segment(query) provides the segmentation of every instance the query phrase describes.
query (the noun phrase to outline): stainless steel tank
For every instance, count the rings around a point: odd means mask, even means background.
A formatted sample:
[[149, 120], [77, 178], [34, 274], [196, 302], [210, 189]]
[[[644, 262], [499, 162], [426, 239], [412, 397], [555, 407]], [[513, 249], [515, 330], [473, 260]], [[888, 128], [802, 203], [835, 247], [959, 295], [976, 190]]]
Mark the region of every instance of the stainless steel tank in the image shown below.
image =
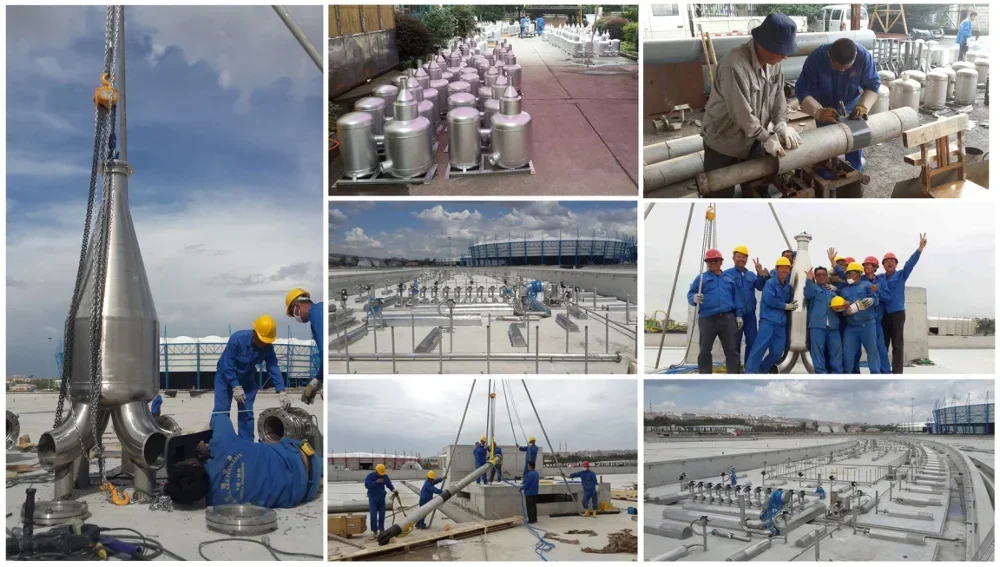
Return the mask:
[[890, 91], [890, 110], [907, 106], [915, 110], [919, 110], [921, 88], [919, 83], [911, 79], [902, 78], [893, 81]]
[[478, 92], [478, 89], [481, 83], [480, 79], [477, 73], [473, 72], [468, 72], [461, 75], [461, 80], [469, 84], [469, 92], [474, 93]]
[[436, 132], [437, 128], [441, 121], [441, 114], [444, 107], [440, 105], [440, 97], [438, 91], [435, 89], [429, 88], [424, 90], [424, 102], [430, 102], [432, 105], [431, 117], [432, 131]]
[[396, 86], [398, 90], [403, 90], [406, 86], [407, 82], [410, 77], [406, 74], [402, 74], [392, 79], [391, 82], [394, 86]]
[[498, 100], [500, 100], [509, 85], [509, 81], [507, 77], [501, 75], [494, 80], [492, 87], [491, 98]]
[[956, 77], [954, 102], [957, 104], [966, 105], [974, 104], [977, 92], [977, 85], [979, 76], [978, 72], [974, 69], [963, 68], [957, 72]]
[[935, 71], [942, 72], [948, 77], [948, 84], [946, 98], [948, 100], [952, 100], [954, 97], [954, 93], [956, 74], [955, 70], [950, 66], [946, 66], [935, 69]]
[[894, 72], [890, 70], [883, 70], [878, 72], [879, 77], [882, 85], [888, 88], [891, 86], [891, 82], [897, 78]]
[[425, 89], [429, 87], [430, 77], [422, 67], [417, 69], [415, 73], [413, 78], [416, 79], [421, 88]]
[[812, 264], [809, 253], [809, 243], [813, 237], [807, 233], [796, 234], [797, 249], [789, 277], [793, 292], [793, 300], [798, 303], [798, 307], [793, 311], [789, 313], [791, 320], [791, 325], [789, 341], [789, 350], [796, 352], [802, 352], [809, 349], [807, 342], [807, 330], [808, 326], [806, 304], [804, 293], [806, 278], [806, 272], [812, 269]]
[[418, 103], [424, 100], [423, 97], [423, 89], [415, 78], [411, 78], [406, 81], [405, 88], [411, 92], [415, 99]]
[[511, 51], [509, 51], [504, 54], [504, 64], [507, 65], [515, 64], [517, 61], [516, 55]]
[[[357, 111], [345, 114], [337, 119], [337, 135], [340, 146], [341, 159], [345, 176], [355, 178], [373, 174], [378, 168], [378, 153], [374, 134], [375, 117], [367, 112]], [[382, 100], [372, 97], [376, 100]]]
[[430, 88], [436, 90], [438, 94], [439, 109], [445, 109], [447, 105], [448, 90], [449, 82], [444, 79], [432, 79], [430, 82]]
[[382, 162], [381, 167], [388, 174], [398, 178], [408, 179], [425, 173], [433, 166], [433, 156], [430, 141], [431, 125], [429, 119], [419, 115], [417, 102], [410, 90], [403, 90], [399, 94], [395, 103], [395, 119], [386, 124], [384, 141], [386, 154], [386, 160]]
[[883, 112], [888, 111], [890, 106], [890, 89], [884, 85], [880, 85], [878, 92], [878, 97], [869, 114], [874, 115]]
[[386, 85], [380, 85], [373, 90], [373, 96], [381, 98], [385, 101], [385, 105], [384, 110], [386, 118], [393, 118], [394, 103], [398, 94], [400, 89], [395, 85], [388, 84]]
[[373, 121], [372, 128], [372, 133], [380, 137], [384, 132], [386, 101], [379, 97], [364, 97], [356, 101], [354, 107], [354, 111], [367, 113], [372, 116]]
[[500, 111], [491, 117], [491, 153], [489, 157], [490, 163], [506, 169], [512, 169], [525, 166], [530, 162], [532, 150], [531, 121], [531, 116], [521, 110], [521, 97], [512, 86], [508, 86], [500, 100]]
[[481, 115], [483, 128], [491, 128], [492, 121], [492, 116], [500, 112], [500, 100], [489, 97], [483, 103], [483, 110]]
[[447, 89], [448, 95], [450, 95], [462, 92], [468, 93], [472, 94], [471, 86], [468, 82], [460, 80], [450, 83]]
[[460, 107], [470, 107], [474, 108], [478, 111], [477, 98], [469, 93], [456, 93], [448, 97], [447, 110], [449, 112], [455, 108]]
[[521, 93], [522, 68], [520, 65], [516, 64], [505, 65], [503, 70], [505, 75], [508, 77], [509, 83], [511, 85]]
[[926, 74], [917, 70], [908, 70], [901, 73], [900, 77], [906, 79], [915, 80], [920, 86], [920, 103], [924, 102], [926, 94], [925, 84], [926, 82]]
[[989, 68], [990, 62], [988, 58], [979, 58], [975, 60], [975, 67], [978, 73], [978, 81], [980, 85], [985, 84], [988, 78]]
[[475, 107], [461, 106], [451, 110], [448, 114], [449, 144], [449, 160], [452, 167], [465, 170], [479, 166], [481, 155], [480, 128], [480, 113]]
[[939, 110], [945, 108], [948, 84], [948, 76], [943, 72], [933, 71], [926, 76], [926, 94], [924, 98], [924, 105], [931, 110]]
[[953, 63], [952, 62], [951, 67], [957, 72], [962, 69], [976, 69], [974, 63], [969, 62], [965, 61], [957, 61]]
[[454, 78], [453, 80], [457, 80], [457, 79], [461, 74], [462, 70], [460, 67], [456, 66], [450, 66], [445, 70], [448, 72], [452, 74]]
[[436, 60], [432, 60], [428, 65], [428, 74], [431, 81], [442, 79], [442, 75], [443, 71], [441, 67]]
[[480, 79], [483, 79], [491, 65], [489, 61], [484, 57], [480, 57], [482, 58], [477, 59], [475, 66]]
[[460, 65], [462, 60], [461, 58], [461, 54], [453, 51], [447, 56], [449, 71], [452, 67], [457, 69]]

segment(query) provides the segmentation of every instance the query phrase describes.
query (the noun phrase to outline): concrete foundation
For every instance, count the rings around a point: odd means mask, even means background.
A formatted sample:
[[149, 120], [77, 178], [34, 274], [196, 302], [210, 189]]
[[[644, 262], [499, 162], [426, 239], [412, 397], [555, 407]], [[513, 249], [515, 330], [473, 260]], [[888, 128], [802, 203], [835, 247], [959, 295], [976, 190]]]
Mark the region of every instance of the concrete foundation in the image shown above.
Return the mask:
[[[454, 454], [454, 460], [451, 464], [449, 475], [452, 478], [457, 479], [469, 474], [476, 469], [473, 453], [474, 445], [456, 445], [453, 453], [450, 446], [443, 448], [439, 456], [439, 460], [441, 471], [448, 470], [449, 460]], [[512, 479], [516, 476], [520, 477], [523, 471], [526, 453], [519, 451], [516, 445], [499, 445], [503, 455], [501, 467], [504, 478]], [[536, 463], [541, 475], [543, 448], [539, 447]]]
[[[458, 503], [463, 507], [489, 520], [523, 515], [521, 494], [514, 486], [496, 483], [491, 485], [481, 485], [471, 484], [458, 494]], [[539, 517], [555, 514], [576, 513], [582, 511], [582, 486], [577, 482], [571, 482], [568, 486], [573, 498], [567, 493], [567, 485], [560, 479], [553, 481], [543, 480], [539, 486], [538, 511]], [[598, 488], [598, 503], [610, 502], [610, 483], [599, 483]]]

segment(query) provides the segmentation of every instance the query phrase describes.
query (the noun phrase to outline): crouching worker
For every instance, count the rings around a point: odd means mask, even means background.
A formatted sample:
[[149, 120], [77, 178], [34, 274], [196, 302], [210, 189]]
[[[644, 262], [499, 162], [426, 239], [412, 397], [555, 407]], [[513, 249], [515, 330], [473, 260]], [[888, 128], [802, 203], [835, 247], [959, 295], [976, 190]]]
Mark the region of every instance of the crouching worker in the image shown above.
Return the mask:
[[207, 506], [234, 504], [247, 504], [271, 508], [290, 508], [312, 500], [320, 489], [323, 471], [322, 457], [308, 443], [285, 437], [280, 442], [271, 444], [257, 443], [237, 435], [227, 415], [212, 415], [210, 440], [197, 443], [197, 458], [191, 458], [172, 466], [163, 492], [178, 504], [191, 505], [204, 499]]
[[[435, 485], [444, 481], [445, 477], [443, 477], [439, 480], [436, 479], [436, 473], [433, 471], [429, 471], [426, 476], [426, 479], [421, 489], [419, 496], [419, 506], [423, 506], [431, 501], [435, 495], [441, 494], [442, 490], [436, 487]], [[419, 529], [427, 529], [428, 526], [425, 523], [425, 518], [421, 518], [415, 526]]]

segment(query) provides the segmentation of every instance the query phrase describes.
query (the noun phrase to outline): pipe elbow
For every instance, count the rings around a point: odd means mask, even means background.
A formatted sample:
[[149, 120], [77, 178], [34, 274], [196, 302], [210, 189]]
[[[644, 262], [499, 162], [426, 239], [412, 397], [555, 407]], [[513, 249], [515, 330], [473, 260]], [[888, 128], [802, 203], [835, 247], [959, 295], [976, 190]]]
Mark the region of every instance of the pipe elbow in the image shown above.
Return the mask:
[[165, 450], [166, 440], [172, 433], [160, 428], [157, 424], [151, 413], [148, 405], [144, 402], [136, 401], [119, 406], [111, 410], [111, 418], [115, 431], [121, 442], [123, 450], [131, 457], [134, 462], [142, 468], [155, 470], [161, 468], [165, 463]]
[[[85, 452], [89, 452], [96, 444], [95, 433], [92, 425], [93, 421], [91, 417], [92, 408], [90, 404], [82, 403], [74, 403], [72, 413], [57, 427], [42, 434], [39, 440], [38, 447], [39, 462], [44, 469], [51, 471], [57, 468], [69, 465]], [[100, 426], [102, 435], [106, 422], [106, 417]]]

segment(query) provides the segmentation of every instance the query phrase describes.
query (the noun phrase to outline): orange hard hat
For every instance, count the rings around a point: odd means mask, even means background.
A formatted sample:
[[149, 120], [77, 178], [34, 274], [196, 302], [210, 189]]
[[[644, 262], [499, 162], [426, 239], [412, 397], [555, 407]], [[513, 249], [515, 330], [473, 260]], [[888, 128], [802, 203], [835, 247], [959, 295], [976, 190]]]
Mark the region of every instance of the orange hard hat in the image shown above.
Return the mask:
[[878, 261], [876, 257], [872, 256], [869, 256], [865, 258], [865, 259], [862, 263], [862, 265], [871, 264], [876, 266], [878, 265]]
[[717, 249], [709, 249], [706, 253], [704, 260], [706, 261], [713, 260], [722, 260], [723, 258], [721, 252]]
[[849, 263], [853, 263], [856, 262], [855, 258], [849, 256], [844, 259]]
[[895, 254], [891, 252], [887, 252], [884, 256], [882, 260], [883, 262], [886, 260], [890, 259], [895, 260], [898, 262], [898, 260]]

